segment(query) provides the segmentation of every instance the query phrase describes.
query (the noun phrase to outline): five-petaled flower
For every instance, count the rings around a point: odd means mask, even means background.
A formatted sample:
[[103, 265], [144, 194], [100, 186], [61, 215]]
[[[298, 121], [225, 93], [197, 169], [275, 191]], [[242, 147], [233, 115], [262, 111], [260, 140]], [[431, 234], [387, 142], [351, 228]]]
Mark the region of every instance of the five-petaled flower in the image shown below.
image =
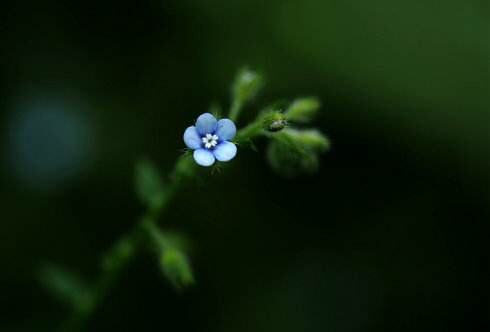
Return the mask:
[[230, 119], [221, 119], [218, 121], [214, 116], [209, 113], [204, 113], [197, 118], [195, 126], [191, 126], [186, 129], [183, 136], [184, 141], [187, 147], [194, 150], [193, 156], [196, 163], [202, 166], [210, 166], [214, 163], [216, 159], [223, 162], [231, 160], [235, 157], [237, 150], [236, 145], [229, 141], [236, 135], [236, 126]]

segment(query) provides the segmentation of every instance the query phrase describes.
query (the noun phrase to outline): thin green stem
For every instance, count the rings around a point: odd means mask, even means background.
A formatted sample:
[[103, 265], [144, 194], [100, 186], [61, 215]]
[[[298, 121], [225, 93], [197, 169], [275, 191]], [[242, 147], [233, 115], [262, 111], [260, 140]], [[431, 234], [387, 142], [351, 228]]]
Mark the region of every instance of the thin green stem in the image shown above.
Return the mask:
[[[183, 182], [179, 173], [179, 168], [185, 161], [181, 157], [176, 165], [171, 182], [168, 187], [164, 200], [158, 209], [148, 209], [135, 226], [128, 234], [122, 236], [102, 257], [102, 270], [99, 276], [93, 285], [89, 299], [86, 303], [82, 303], [75, 307], [73, 311], [65, 321], [60, 325], [59, 332], [72, 332], [81, 331], [86, 324], [91, 318], [99, 306], [105, 299], [118, 282], [122, 273], [133, 259], [137, 256], [143, 244], [142, 240], [146, 231], [145, 224], [152, 223], [156, 228], [156, 222], [178, 190], [179, 185]], [[189, 173], [194, 173], [194, 168], [188, 168]]]
[[87, 301], [78, 304], [72, 313], [60, 327], [59, 331], [80, 331], [93, 314], [115, 285], [119, 279], [120, 274], [128, 264], [137, 254], [136, 250], [141, 239], [139, 230], [135, 228], [128, 234], [119, 239], [109, 250], [103, 257], [102, 262], [102, 272], [94, 284]]
[[[155, 228], [158, 220], [167, 207], [170, 202], [178, 192], [186, 181], [185, 180], [193, 177], [198, 168], [190, 156], [181, 156], [176, 163], [175, 167], [170, 177], [170, 182], [167, 186], [163, 202], [156, 208], [148, 209], [136, 224], [134, 228], [120, 238], [102, 257], [102, 269], [92, 288], [91, 293], [87, 300], [77, 305], [67, 319], [63, 322], [59, 328], [59, 332], [74, 332], [81, 331], [91, 318], [99, 306], [104, 302], [108, 295], [119, 281], [122, 273], [130, 263], [140, 252], [144, 244], [143, 240], [150, 230]], [[244, 128], [237, 133], [237, 139], [241, 141], [247, 141], [259, 135], [263, 126], [260, 116], [255, 121]], [[237, 104], [231, 109], [230, 118], [236, 119], [240, 110], [241, 105]]]
[[256, 121], [252, 123], [251, 123], [239, 131], [236, 136], [236, 141], [239, 143], [245, 142], [257, 136], [263, 132], [263, 126], [262, 121]]
[[237, 99], [239, 98], [235, 98], [232, 103], [230, 108], [229, 117], [233, 122], [236, 122], [238, 118], [240, 112], [243, 105], [244, 104]]

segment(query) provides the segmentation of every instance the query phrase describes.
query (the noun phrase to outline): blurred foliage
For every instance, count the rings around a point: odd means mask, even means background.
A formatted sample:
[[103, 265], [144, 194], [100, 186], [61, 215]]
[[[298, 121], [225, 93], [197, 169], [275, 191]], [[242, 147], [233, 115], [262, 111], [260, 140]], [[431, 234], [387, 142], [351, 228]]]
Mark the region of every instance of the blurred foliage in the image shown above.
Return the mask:
[[293, 101], [293, 102], [287, 109], [285, 113], [286, 116], [289, 121], [304, 123], [307, 123], [311, 121], [313, 117], [317, 114], [320, 107], [320, 102], [317, 98], [313, 97], [309, 97], [307, 98], [299, 98]]
[[257, 73], [247, 68], [244, 68], [238, 72], [232, 85], [232, 103], [229, 117], [233, 121], [237, 121], [238, 113], [245, 103], [249, 101], [255, 97], [263, 84], [263, 80], [261, 76]]
[[[74, 271], [85, 270], [89, 278], [98, 272], [92, 263], [118, 236], [131, 229], [143, 210], [132, 192], [133, 163], [142, 155], [149, 155], [163, 171], [170, 169], [181, 152], [181, 134], [190, 119], [204, 112], [212, 97], [223, 101], [237, 65], [249, 64], [267, 77], [268, 90], [245, 105], [239, 119], [248, 120], [261, 98], [314, 94], [323, 102], [316, 119], [334, 142], [331, 152], [322, 155], [319, 175], [286, 180], [272, 174], [255, 152], [239, 153], [234, 167], [213, 178], [213, 185], [200, 184], [186, 189], [164, 216], [169, 228], [177, 228], [200, 241], [192, 255], [197, 285], [182, 296], [167, 288], [153, 271], [156, 260], [140, 261], [126, 272], [114, 294], [105, 301], [87, 330], [147, 331], [163, 324], [166, 329], [228, 331], [455, 331], [488, 329], [488, 239], [490, 211], [489, 96], [489, 1], [471, 0], [360, 1], [315, 0], [257, 1], [83, 1], [5, 1], [0, 6], [2, 51], [0, 93], [2, 137], [0, 255], [2, 263], [0, 331], [51, 331], [65, 308], [40, 288], [35, 275], [40, 262], [50, 261]], [[54, 165], [56, 171], [32, 184], [33, 175], [40, 174], [37, 165]], [[187, 158], [169, 178], [188, 179]], [[254, 144], [259, 153], [271, 148], [259, 141]], [[35, 101], [52, 100], [56, 111]]]
[[301, 174], [313, 174], [319, 170], [319, 159], [318, 154], [325, 151], [329, 148], [330, 144], [327, 138], [315, 129], [305, 130], [286, 129], [276, 135], [274, 141], [270, 143], [267, 152], [267, 156], [271, 166], [274, 170], [285, 177], [294, 177]]
[[171, 283], [176, 290], [181, 290], [195, 283], [191, 267], [186, 253], [185, 252], [189, 245], [189, 241], [183, 234], [168, 232], [164, 233], [158, 229], [154, 223], [149, 221], [145, 221], [144, 226], [154, 245], [154, 249], [159, 257], [159, 263], [164, 275]]
[[135, 181], [136, 192], [140, 201], [152, 211], [160, 209], [162, 205], [165, 193], [163, 187], [163, 181], [156, 167], [148, 160], [141, 160], [136, 164]]
[[176, 289], [180, 289], [183, 287], [187, 287], [194, 283], [194, 279], [189, 262], [185, 255], [180, 251], [172, 248], [168, 248], [163, 251], [160, 262], [163, 272], [167, 278], [171, 281], [173, 285]]
[[77, 310], [89, 306], [92, 300], [90, 292], [87, 285], [75, 274], [54, 265], [46, 265], [41, 271], [41, 276], [40, 274], [41, 281], [59, 300], [64, 302], [73, 307]]

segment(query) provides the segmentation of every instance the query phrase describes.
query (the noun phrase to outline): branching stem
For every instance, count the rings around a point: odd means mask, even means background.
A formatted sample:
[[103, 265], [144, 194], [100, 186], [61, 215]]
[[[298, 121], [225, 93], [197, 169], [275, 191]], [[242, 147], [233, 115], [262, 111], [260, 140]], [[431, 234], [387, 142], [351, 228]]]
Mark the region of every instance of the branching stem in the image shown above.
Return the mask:
[[[144, 215], [139, 220], [133, 229], [119, 239], [115, 243], [102, 257], [101, 265], [102, 265], [101, 271], [92, 287], [91, 292], [85, 301], [78, 303], [69, 316], [59, 327], [59, 332], [75, 332], [82, 331], [84, 327], [92, 317], [98, 308], [106, 299], [108, 295], [119, 281], [122, 273], [133, 259], [140, 253], [146, 242], [149, 230], [157, 227], [157, 221], [165, 210], [169, 203], [180, 190], [186, 179], [192, 178], [199, 168], [188, 154], [179, 158], [170, 177], [170, 183], [167, 184], [165, 194], [162, 202], [158, 207], [148, 208]], [[261, 118], [259, 116], [254, 122], [237, 132], [237, 138], [241, 141], [248, 141], [260, 134], [260, 128], [262, 128]], [[230, 116], [232, 119], [238, 115], [241, 106], [237, 104], [233, 104]]]

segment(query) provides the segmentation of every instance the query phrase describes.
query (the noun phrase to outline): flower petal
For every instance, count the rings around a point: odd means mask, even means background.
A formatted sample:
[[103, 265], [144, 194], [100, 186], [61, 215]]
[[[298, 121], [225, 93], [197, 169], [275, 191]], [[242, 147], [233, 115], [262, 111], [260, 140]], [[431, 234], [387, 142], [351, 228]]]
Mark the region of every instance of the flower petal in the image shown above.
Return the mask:
[[197, 131], [195, 126], [189, 126], [185, 131], [183, 137], [183, 139], [187, 147], [194, 150], [197, 149], [201, 147], [202, 140], [200, 136]]
[[228, 161], [234, 158], [237, 152], [237, 150], [236, 145], [230, 142], [226, 141], [224, 141], [217, 146], [213, 152], [217, 160], [222, 161]]
[[208, 113], [204, 113], [197, 118], [196, 123], [196, 127], [199, 134], [202, 135], [211, 134], [215, 132], [217, 125], [217, 121], [215, 117], [212, 114]]
[[193, 156], [196, 163], [202, 166], [210, 166], [215, 162], [215, 158], [213, 154], [213, 153], [208, 150], [204, 149], [198, 149], [194, 151]]
[[236, 127], [234, 123], [229, 119], [220, 119], [217, 123], [217, 128], [216, 133], [221, 141], [227, 141], [232, 140], [236, 133]]

